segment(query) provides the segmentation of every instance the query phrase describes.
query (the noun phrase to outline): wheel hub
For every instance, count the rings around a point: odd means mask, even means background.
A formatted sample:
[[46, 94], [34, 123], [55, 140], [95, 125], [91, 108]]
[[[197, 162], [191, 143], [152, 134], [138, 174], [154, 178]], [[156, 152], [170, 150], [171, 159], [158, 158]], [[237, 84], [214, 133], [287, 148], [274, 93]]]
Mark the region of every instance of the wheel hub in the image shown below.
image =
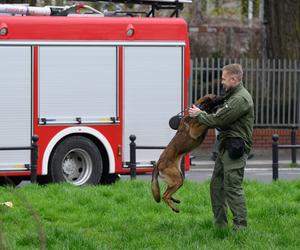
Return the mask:
[[86, 181], [90, 176], [92, 171], [92, 163], [91, 156], [85, 150], [81, 149], [71, 149], [66, 155], [63, 160], [62, 164], [63, 174], [65, 179], [69, 182], [76, 185], [80, 185]]

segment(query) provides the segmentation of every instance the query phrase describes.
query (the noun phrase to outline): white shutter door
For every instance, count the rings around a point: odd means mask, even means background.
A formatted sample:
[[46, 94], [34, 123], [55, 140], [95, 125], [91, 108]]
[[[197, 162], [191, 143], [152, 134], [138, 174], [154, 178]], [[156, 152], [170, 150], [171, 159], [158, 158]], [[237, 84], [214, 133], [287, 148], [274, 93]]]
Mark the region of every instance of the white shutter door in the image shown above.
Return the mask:
[[[182, 107], [182, 78], [182, 47], [126, 47], [124, 50], [124, 136], [124, 160], [129, 162], [129, 137], [132, 133], [137, 136], [136, 144], [142, 146], [166, 146], [174, 135], [175, 131], [170, 128], [168, 124], [169, 118], [181, 111]], [[137, 150], [137, 162], [141, 162], [145, 163], [158, 159], [162, 150]]]
[[101, 47], [93, 46], [89, 47], [83, 46], [57, 46], [49, 47], [45, 46], [40, 48], [39, 97], [39, 119], [43, 118], [47, 119], [47, 123], [76, 123], [76, 118], [81, 118], [83, 123], [88, 122], [96, 123], [104, 121], [108, 118], [117, 116], [117, 109], [116, 105], [117, 91], [116, 85], [117, 78], [116, 51], [116, 47]]
[[[27, 147], [31, 145], [31, 64], [31, 47], [18, 47], [0, 46], [0, 67], [1, 71], [0, 84], [0, 147]], [[0, 170], [5, 170], [23, 167], [22, 165], [30, 163], [30, 151], [19, 151], [11, 150], [9, 151], [0, 151]]]

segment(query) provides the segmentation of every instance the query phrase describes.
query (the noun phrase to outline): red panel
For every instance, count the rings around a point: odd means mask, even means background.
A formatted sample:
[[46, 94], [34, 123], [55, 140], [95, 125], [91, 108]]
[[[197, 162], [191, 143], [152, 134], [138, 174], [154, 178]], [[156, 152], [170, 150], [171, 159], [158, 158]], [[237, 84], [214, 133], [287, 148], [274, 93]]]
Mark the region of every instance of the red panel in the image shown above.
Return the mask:
[[0, 172], [0, 176], [29, 176], [30, 174], [30, 172], [13, 172], [9, 171], [11, 172]]
[[38, 60], [39, 56], [38, 52], [38, 48], [39, 47], [35, 46], [33, 48], [33, 134], [35, 134], [39, 136], [38, 147], [39, 152], [38, 156], [37, 169], [37, 175], [40, 175], [42, 171], [42, 154], [40, 149], [41, 139], [40, 134], [39, 134], [37, 129], [38, 119], [38, 72], [38, 68], [39, 62]]
[[[62, 130], [66, 128], [71, 127], [66, 125], [62, 126], [54, 126], [50, 125], [42, 126], [37, 125], [37, 119], [35, 119], [35, 134], [39, 135], [40, 139], [39, 140], [39, 149], [38, 170], [38, 174], [41, 174], [42, 162], [43, 155], [48, 144], [53, 137]], [[97, 130], [105, 136], [110, 143], [115, 157], [116, 163], [116, 165], [120, 165], [122, 161], [121, 158], [118, 158], [118, 145], [120, 145], [122, 136], [120, 127], [122, 127], [118, 124], [110, 124], [108, 125], [83, 125], [93, 128]], [[81, 125], [77, 125], [79, 126], [83, 126], [82, 123]]]
[[[0, 40], [4, 39], [31, 40], [109, 40], [113, 41], [136, 40], [152, 40], [163, 41], [170, 40], [179, 41], [177, 40], [187, 41], [187, 37], [186, 24], [184, 20], [179, 18], [126, 18], [94, 17], [54, 17], [20, 16], [16, 17], [6, 16], [2, 16], [0, 21], [8, 26], [8, 35], [0, 38]], [[135, 30], [133, 37], [127, 37], [127, 28], [130, 24]]]
[[119, 160], [118, 164], [116, 164], [116, 172], [120, 173], [122, 172], [123, 152], [123, 108], [123, 47], [119, 47], [118, 54], [119, 55], [118, 60], [118, 70], [119, 96], [119, 106], [120, 126], [120, 139], [119, 137], [120, 145], [120, 149], [121, 157], [118, 156], [118, 160]]

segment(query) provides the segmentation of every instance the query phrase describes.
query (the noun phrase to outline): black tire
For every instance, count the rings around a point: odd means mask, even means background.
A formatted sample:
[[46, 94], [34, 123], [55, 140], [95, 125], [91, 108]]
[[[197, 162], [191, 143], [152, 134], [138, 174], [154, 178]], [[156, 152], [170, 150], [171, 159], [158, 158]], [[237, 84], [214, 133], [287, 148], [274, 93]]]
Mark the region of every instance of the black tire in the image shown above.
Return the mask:
[[101, 179], [100, 182], [101, 184], [105, 185], [109, 185], [113, 184], [117, 181], [120, 180], [120, 176], [117, 174], [111, 174], [105, 173], [107, 174], [103, 174]]
[[5, 186], [13, 186], [13, 187], [17, 186], [22, 182], [23, 178], [24, 177], [18, 176], [3, 177], [5, 176], [1, 177], [0, 178], [0, 185]]
[[52, 154], [50, 161], [50, 175], [53, 182], [68, 182], [75, 185], [80, 186], [90, 184], [98, 184], [101, 178], [103, 170], [103, 166], [101, 154], [96, 145], [89, 139], [85, 137], [81, 136], [72, 136], [65, 139], [57, 145]]
[[45, 185], [51, 183], [52, 181], [50, 174], [42, 176], [37, 176], [37, 183], [41, 185]]

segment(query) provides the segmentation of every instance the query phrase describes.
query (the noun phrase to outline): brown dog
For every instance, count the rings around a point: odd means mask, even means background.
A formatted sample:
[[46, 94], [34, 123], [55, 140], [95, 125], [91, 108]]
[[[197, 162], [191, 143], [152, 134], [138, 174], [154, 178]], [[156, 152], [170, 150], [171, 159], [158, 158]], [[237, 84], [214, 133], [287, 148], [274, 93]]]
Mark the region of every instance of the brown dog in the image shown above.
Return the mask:
[[[180, 168], [181, 158], [187, 153], [194, 149], [202, 143], [206, 135], [208, 128], [206, 125], [201, 124], [194, 118], [185, 115], [181, 120], [177, 132], [161, 155], [157, 163], [154, 167], [152, 175], [152, 193], [156, 202], [160, 202], [160, 189], [158, 179], [158, 175], [169, 185], [163, 195], [164, 202], [175, 212], [179, 212], [174, 203], [180, 203], [180, 201], [173, 198], [172, 195], [183, 185], [183, 177]], [[210, 94], [200, 98], [195, 105], [201, 105], [201, 109], [202, 109], [208, 112], [212, 112], [216, 106], [223, 102], [223, 98], [212, 94]]]

